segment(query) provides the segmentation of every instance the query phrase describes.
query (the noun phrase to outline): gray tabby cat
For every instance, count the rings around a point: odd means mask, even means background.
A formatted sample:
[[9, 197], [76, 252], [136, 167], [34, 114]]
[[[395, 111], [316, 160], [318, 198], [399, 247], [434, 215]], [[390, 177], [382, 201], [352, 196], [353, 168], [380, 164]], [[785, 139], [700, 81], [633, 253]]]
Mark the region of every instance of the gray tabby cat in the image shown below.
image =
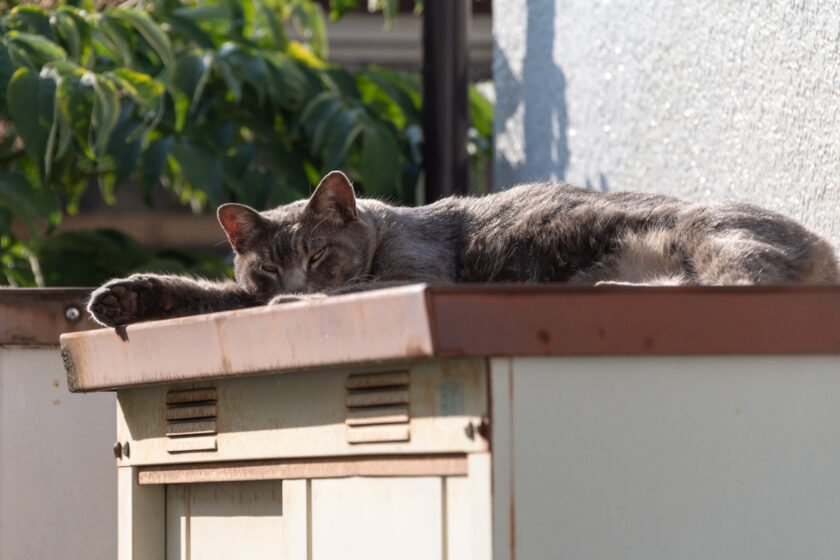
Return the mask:
[[240, 204], [221, 205], [217, 215], [235, 252], [235, 281], [215, 282], [179, 276], [139, 274], [109, 282], [94, 292], [87, 309], [102, 325], [117, 326], [144, 320], [169, 318], [412, 283], [493, 282], [595, 284], [694, 285], [825, 284], [839, 281], [834, 249], [824, 240], [788, 218], [749, 204], [698, 205], [659, 195], [623, 192], [601, 193], [562, 184], [529, 184], [481, 197], [450, 197], [420, 208], [395, 207], [373, 199], [356, 199], [348, 178], [338, 171], [326, 175], [310, 198], [260, 213]]

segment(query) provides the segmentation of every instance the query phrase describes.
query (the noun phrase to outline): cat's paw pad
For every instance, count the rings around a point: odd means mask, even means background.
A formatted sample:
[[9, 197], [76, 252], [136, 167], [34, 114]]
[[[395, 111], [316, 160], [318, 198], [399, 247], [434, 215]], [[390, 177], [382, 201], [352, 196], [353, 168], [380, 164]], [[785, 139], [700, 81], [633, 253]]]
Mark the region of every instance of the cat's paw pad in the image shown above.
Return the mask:
[[323, 294], [282, 294], [274, 297], [268, 303], [269, 306], [277, 305], [287, 303], [307, 301], [322, 299], [327, 296]]
[[87, 308], [89, 313], [98, 322], [106, 326], [120, 326], [146, 319], [151, 317], [146, 316], [150, 297], [161, 284], [160, 280], [153, 276], [143, 275], [135, 275], [128, 278], [110, 281], [92, 293]]

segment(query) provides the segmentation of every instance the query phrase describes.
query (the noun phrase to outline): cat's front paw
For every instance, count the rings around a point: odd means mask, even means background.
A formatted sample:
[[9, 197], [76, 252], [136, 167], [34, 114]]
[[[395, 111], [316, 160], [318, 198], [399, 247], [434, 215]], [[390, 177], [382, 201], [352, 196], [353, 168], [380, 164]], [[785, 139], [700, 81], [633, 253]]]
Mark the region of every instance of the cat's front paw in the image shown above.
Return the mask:
[[278, 295], [271, 299], [268, 303], [269, 306], [277, 305], [287, 303], [317, 300], [327, 297], [323, 294], [317, 293], [319, 294], [284, 294]]
[[113, 280], [103, 285], [92, 293], [87, 308], [91, 316], [98, 322], [103, 325], [112, 327], [121, 326], [144, 320], [158, 318], [166, 304], [163, 300], [162, 287], [163, 283], [160, 278], [150, 275], [136, 274], [124, 279]]

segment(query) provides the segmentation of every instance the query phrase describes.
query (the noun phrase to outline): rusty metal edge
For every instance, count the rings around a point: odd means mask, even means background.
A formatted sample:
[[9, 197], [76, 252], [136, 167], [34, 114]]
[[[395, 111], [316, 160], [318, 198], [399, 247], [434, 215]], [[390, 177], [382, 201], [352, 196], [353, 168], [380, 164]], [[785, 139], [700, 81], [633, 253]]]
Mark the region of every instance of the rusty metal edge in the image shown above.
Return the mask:
[[320, 458], [286, 459], [149, 466], [138, 467], [138, 484], [171, 484], [286, 479], [339, 478], [358, 476], [461, 476], [469, 474], [466, 453], [449, 454], [388, 455], [352, 456], [337, 458]]
[[[0, 288], [0, 346], [14, 345], [19, 346], [58, 346], [60, 334], [68, 332], [79, 332], [100, 327], [89, 318], [85, 309], [85, 302], [92, 289], [86, 288]], [[69, 308], [75, 308], [80, 312], [77, 320], [69, 320], [66, 314]]]
[[617, 355], [667, 355], [840, 354], [840, 286], [750, 287], [604, 287], [460, 285], [430, 287], [428, 297], [437, 357], [554, 355], [561, 356]]
[[[61, 346], [70, 392], [90, 392], [138, 386], [327, 368], [350, 364], [396, 364], [408, 359], [433, 358], [434, 345], [431, 338], [425, 295], [426, 285], [417, 284], [378, 291], [344, 295], [308, 302], [297, 302], [271, 307], [259, 307], [205, 315], [133, 324], [118, 333], [112, 328], [88, 333], [67, 333], [61, 336]], [[265, 336], [274, 336], [275, 343], [253, 352], [255, 341], [266, 340]]]

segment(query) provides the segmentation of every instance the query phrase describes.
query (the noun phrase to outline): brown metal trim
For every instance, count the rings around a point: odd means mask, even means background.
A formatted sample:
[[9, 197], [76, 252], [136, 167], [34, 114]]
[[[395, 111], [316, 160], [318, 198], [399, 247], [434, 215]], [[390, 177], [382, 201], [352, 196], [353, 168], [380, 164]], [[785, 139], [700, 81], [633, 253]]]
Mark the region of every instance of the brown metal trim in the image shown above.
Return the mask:
[[[20, 345], [31, 346], [58, 345], [60, 334], [67, 332], [75, 332], [93, 329], [99, 326], [89, 318], [85, 308], [85, 301], [92, 289], [86, 288], [49, 288], [39, 289], [17, 288], [0, 288], [0, 345]], [[74, 307], [78, 312], [78, 317], [73, 321], [74, 314], [67, 311]]]
[[430, 318], [435, 336], [435, 355], [442, 357], [471, 356], [561, 355], [647, 355], [840, 353], [840, 286], [810, 287], [632, 287], [578, 288], [545, 285], [541, 286], [472, 286], [430, 287]]
[[[125, 387], [369, 363], [392, 363], [421, 358], [517, 356], [663, 355], [840, 354], [840, 286], [816, 287], [700, 287], [592, 288], [544, 285], [460, 285], [431, 287], [415, 285], [285, 305], [132, 325], [119, 335], [110, 329], [62, 336], [62, 351], [71, 391], [92, 391]], [[254, 352], [255, 341], [273, 340]]]
[[286, 479], [340, 478], [356, 476], [463, 476], [468, 474], [467, 454], [426, 454], [420, 455], [366, 456], [250, 461], [138, 467], [138, 484], [171, 484]]

